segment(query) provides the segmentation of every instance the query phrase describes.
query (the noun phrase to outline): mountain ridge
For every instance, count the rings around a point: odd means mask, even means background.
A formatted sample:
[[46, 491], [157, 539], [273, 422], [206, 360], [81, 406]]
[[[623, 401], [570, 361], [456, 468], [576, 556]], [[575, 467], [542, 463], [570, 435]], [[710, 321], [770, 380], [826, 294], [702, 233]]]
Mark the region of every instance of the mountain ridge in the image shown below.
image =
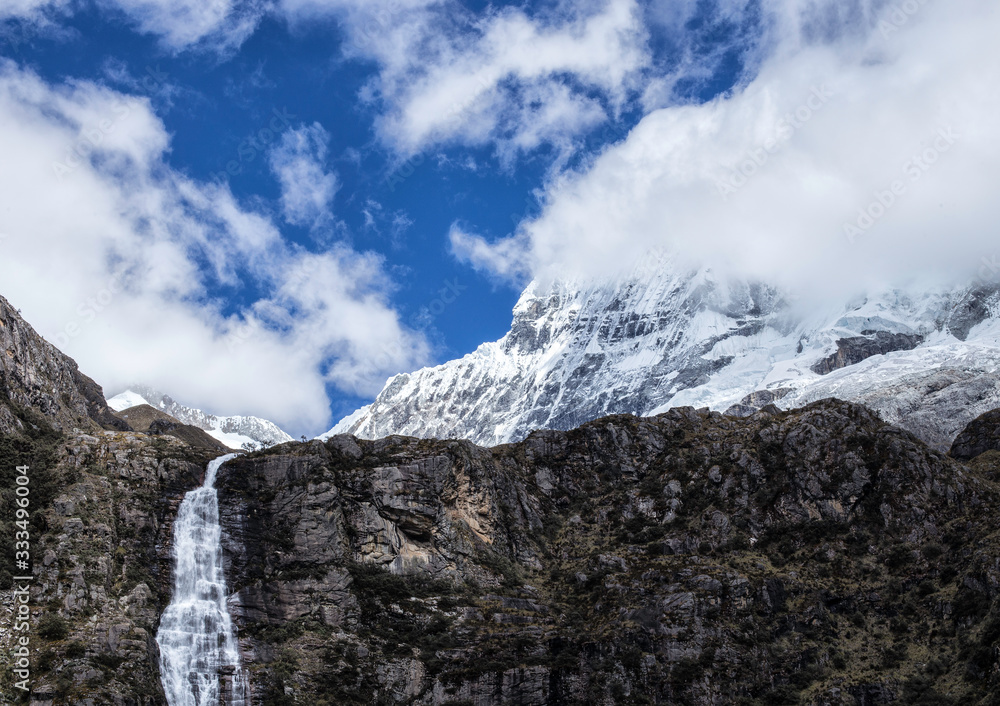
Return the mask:
[[24, 431], [24, 424], [10, 405], [35, 411], [43, 415], [57, 431], [67, 431], [75, 427], [93, 431], [104, 429], [129, 430], [128, 425], [114, 414], [106, 403], [101, 386], [81, 372], [77, 363], [39, 335], [6, 298], [0, 296], [0, 396], [0, 434], [15, 434]]
[[[610, 415], [567, 431], [536, 430], [521, 442], [485, 448], [471, 442], [394, 436], [372, 441], [337, 434], [324, 442], [286, 443], [238, 456], [220, 468], [217, 482], [222, 552], [232, 613], [254, 704], [330, 706], [379, 703], [418, 706], [526, 704], [627, 704], [875, 706], [903, 703], [922, 706], [995, 705], [1000, 681], [1000, 540], [995, 521], [1000, 499], [1000, 411], [980, 416], [954, 444], [959, 463], [860, 405], [829, 399], [784, 412], [761, 394], [742, 417], [680, 406], [654, 417]], [[32, 699], [54, 706], [84, 703], [165, 706], [154, 636], [174, 585], [173, 526], [184, 494], [202, 483], [206, 461], [219, 453], [176, 437], [101, 429], [86, 416], [85, 394], [65, 387], [74, 380], [68, 360], [5, 313], [12, 360], [35, 365], [8, 369], [35, 387], [0, 389], [28, 397], [8, 407], [22, 426], [0, 436], [0, 547], [13, 553], [15, 466], [30, 464], [33, 555], [30, 612]], [[0, 694], [12, 693], [15, 632], [0, 628]], [[150, 405], [131, 414], [137, 426], [174, 423]], [[12, 616], [15, 596], [4, 589], [0, 609]], [[0, 566], [0, 589], [13, 585], [9, 567]]]
[[[723, 281], [707, 270], [682, 270], [668, 257], [609, 283], [556, 282], [544, 289], [536, 281], [526, 288], [515, 307], [510, 332], [462, 358], [391, 378], [373, 402], [341, 420], [321, 439], [340, 432], [371, 439], [395, 433], [431, 438], [465, 438], [486, 446], [519, 440], [536, 428], [566, 429], [607, 414], [654, 415], [672, 407], [691, 406], [726, 411], [755, 393], [783, 391], [777, 405], [787, 410], [827, 396], [862, 402], [941, 450], [947, 450], [955, 436], [974, 417], [1000, 404], [1000, 285], [909, 291], [889, 288], [825, 312], [802, 315], [778, 289], [759, 283]], [[920, 395], [906, 393], [907, 386], [925, 389]]]
[[202, 429], [215, 439], [233, 449], [239, 450], [246, 445], [255, 446], [289, 442], [294, 439], [274, 423], [260, 417], [235, 415], [231, 416], [215, 415], [177, 402], [168, 395], [145, 385], [136, 384], [108, 400], [109, 406], [119, 412], [143, 404], [147, 404], [186, 424]]

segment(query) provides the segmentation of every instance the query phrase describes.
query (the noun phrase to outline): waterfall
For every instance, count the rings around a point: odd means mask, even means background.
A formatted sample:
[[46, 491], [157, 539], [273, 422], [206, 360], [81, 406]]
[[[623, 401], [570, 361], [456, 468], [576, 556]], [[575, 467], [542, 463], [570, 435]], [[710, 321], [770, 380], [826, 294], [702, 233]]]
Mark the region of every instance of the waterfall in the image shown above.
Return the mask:
[[214, 460], [208, 465], [203, 485], [185, 495], [174, 524], [174, 554], [176, 565], [173, 598], [162, 616], [156, 639], [160, 652], [161, 679], [169, 706], [245, 706], [249, 703], [246, 674], [242, 668], [234, 627], [226, 605], [227, 593], [223, 569], [217, 493], [214, 484], [218, 468], [236, 454], [230, 454]]

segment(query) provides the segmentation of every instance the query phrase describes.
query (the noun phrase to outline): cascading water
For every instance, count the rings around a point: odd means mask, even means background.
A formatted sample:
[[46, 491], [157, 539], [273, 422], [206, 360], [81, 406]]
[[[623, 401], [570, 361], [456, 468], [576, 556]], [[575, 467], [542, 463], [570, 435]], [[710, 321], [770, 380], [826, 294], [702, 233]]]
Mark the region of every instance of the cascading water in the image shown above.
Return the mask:
[[[203, 485], [186, 495], [179, 509], [174, 528], [175, 581], [172, 601], [162, 616], [156, 639], [160, 652], [161, 679], [169, 706], [248, 706], [247, 681], [242, 667], [233, 624], [226, 605], [227, 594], [223, 569], [217, 493], [213, 485], [220, 466], [236, 454], [230, 454], [214, 460], [208, 465]], [[231, 679], [222, 679], [222, 675], [231, 675]]]

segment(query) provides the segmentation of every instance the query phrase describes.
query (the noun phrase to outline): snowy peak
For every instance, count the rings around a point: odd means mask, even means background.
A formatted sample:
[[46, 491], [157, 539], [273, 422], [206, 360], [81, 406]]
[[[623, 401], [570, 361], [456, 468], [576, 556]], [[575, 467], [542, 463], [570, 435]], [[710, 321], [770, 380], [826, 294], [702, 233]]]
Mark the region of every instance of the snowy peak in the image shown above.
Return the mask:
[[729, 360], [715, 348], [728, 338], [780, 337], [787, 334], [783, 300], [775, 289], [759, 284], [721, 282], [709, 271], [682, 271], [661, 260], [662, 267], [632, 274], [607, 286], [559, 281], [545, 288], [534, 282], [523, 294], [515, 308], [511, 332], [498, 342], [488, 343], [460, 360], [391, 379], [374, 403], [333, 429], [373, 438], [391, 433], [469, 438], [485, 445], [517, 440], [536, 428], [569, 428], [605, 414], [643, 411], [685, 389], [704, 383]]
[[147, 404], [164, 412], [182, 422], [202, 429], [227, 446], [234, 449], [241, 449], [246, 444], [267, 446], [292, 441], [292, 437], [270, 421], [252, 416], [218, 416], [178, 403], [169, 396], [146, 386], [134, 385], [126, 391], [107, 400], [109, 407], [119, 412], [132, 407]]
[[724, 281], [708, 270], [686, 270], [662, 257], [654, 264], [611, 282], [531, 283], [516, 304], [510, 332], [498, 341], [485, 344], [461, 359], [392, 378], [374, 402], [341, 421], [331, 432], [374, 438], [395, 434], [443, 438], [464, 438], [486, 445], [516, 441], [538, 428], [567, 429], [611, 413], [656, 414], [676, 406], [753, 410], [748, 395], [788, 408], [833, 395], [869, 405], [890, 421], [906, 426], [933, 445], [944, 449], [965, 424], [981, 412], [1000, 405], [1000, 384], [996, 375], [1000, 349], [994, 330], [1000, 301], [996, 285], [927, 291], [887, 289], [855, 301], [805, 315], [776, 288], [760, 283]]

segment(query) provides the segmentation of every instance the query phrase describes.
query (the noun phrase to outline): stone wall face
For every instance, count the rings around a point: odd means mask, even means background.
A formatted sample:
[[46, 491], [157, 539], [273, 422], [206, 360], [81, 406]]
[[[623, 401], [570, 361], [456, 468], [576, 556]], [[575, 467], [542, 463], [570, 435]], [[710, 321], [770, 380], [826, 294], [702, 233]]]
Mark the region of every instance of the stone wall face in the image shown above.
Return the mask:
[[[990, 466], [963, 467], [861, 408], [830, 400], [790, 413], [759, 413], [744, 420], [682, 408], [653, 419], [610, 417], [569, 432], [537, 432], [522, 443], [485, 450], [471, 444], [395, 437], [373, 442], [340, 435], [324, 443], [293, 444], [237, 459], [222, 468], [218, 484], [234, 611], [258, 703], [554, 704], [559, 703], [892, 703], [923, 693], [983, 694], [997, 678], [989, 615], [999, 619], [1000, 552], [989, 518], [999, 497]], [[980, 662], [943, 661], [926, 674], [927, 654], [943, 654], [960, 639], [981, 646]]]

